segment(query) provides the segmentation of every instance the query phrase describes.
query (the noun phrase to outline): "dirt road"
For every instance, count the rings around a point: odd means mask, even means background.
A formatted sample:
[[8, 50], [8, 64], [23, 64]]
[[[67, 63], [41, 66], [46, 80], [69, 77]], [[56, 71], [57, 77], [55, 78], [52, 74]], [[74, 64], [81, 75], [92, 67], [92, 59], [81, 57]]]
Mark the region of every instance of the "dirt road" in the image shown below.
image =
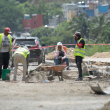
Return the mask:
[[88, 81], [74, 82], [76, 81], [70, 80], [64, 80], [63, 82], [59, 82], [57, 77], [55, 77], [55, 81], [51, 83], [25, 83], [21, 81], [22, 76], [21, 75], [17, 77], [18, 81], [17, 83], [8, 82], [0, 81], [0, 110], [97, 110], [103, 106], [103, 105], [109, 101], [110, 101], [110, 97], [105, 95], [97, 95], [92, 92], [88, 84]]

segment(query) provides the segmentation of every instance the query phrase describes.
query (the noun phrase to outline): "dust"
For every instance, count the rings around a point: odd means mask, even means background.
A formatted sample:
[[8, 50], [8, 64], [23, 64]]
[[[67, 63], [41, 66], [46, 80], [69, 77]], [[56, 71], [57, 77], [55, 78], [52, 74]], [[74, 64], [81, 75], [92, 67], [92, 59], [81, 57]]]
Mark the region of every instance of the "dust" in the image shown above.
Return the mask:
[[110, 102], [109, 102], [104, 105], [105, 106], [100, 109], [98, 110], [110, 110]]
[[[73, 62], [75, 58], [74, 55], [74, 48], [67, 48], [67, 57], [68, 57], [70, 62]], [[55, 59], [54, 55], [54, 51], [52, 52], [47, 55], [46, 55], [45, 59], [46, 57], [46, 60], [54, 60]]]

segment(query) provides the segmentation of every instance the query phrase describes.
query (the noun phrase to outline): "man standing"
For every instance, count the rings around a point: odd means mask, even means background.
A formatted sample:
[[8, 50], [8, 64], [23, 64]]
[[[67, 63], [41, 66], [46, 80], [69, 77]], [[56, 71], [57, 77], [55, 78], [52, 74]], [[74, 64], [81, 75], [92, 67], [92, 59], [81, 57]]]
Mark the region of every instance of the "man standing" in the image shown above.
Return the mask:
[[7, 28], [4, 29], [4, 33], [1, 33], [0, 36], [0, 80], [2, 76], [2, 67], [3, 65], [3, 69], [7, 69], [9, 64], [10, 55], [11, 51], [12, 41], [10, 33], [13, 33], [9, 30], [11, 29], [7, 27]]
[[28, 70], [28, 63], [29, 63], [28, 59], [29, 61], [28, 56], [30, 53], [30, 52], [26, 46], [23, 46], [23, 44], [20, 45], [22, 46], [17, 49], [16, 50], [14, 53], [14, 63], [15, 67], [13, 80], [16, 81], [17, 70], [18, 68], [18, 63], [20, 63], [20, 61], [23, 65], [23, 76], [22, 81], [25, 81], [25, 77]]
[[75, 35], [72, 35], [75, 37], [75, 41], [78, 43], [76, 45], [74, 54], [77, 67], [78, 68], [79, 76], [76, 80], [76, 81], [80, 81], [83, 80], [82, 75], [82, 65], [81, 67], [82, 60], [85, 56], [85, 41], [82, 37], [81, 39], [81, 33], [80, 32], [76, 32]]

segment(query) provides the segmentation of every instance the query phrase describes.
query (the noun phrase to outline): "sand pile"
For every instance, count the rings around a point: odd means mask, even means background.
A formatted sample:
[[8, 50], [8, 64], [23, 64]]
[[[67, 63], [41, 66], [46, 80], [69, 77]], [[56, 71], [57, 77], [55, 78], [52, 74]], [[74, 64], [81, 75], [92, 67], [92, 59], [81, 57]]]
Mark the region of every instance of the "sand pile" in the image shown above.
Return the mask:
[[100, 109], [98, 110], [110, 110], [110, 102], [108, 102], [108, 103], [104, 105], [105, 106]]
[[54, 58], [54, 51], [50, 53], [47, 53], [49, 54], [45, 56], [45, 59], [48, 60], [54, 60], [55, 56]]
[[100, 53], [99, 52], [95, 53], [92, 57], [91, 55], [91, 58], [110, 58], [110, 52], [102, 52]]
[[103, 66], [110, 66], [110, 63], [104, 62], [92, 62], [92, 65]]
[[45, 80], [46, 79], [47, 81], [47, 77], [46, 77], [48, 73], [49, 72], [45, 72], [43, 66], [51, 66], [49, 64], [45, 64], [41, 63], [35, 70], [31, 71], [30, 72], [29, 74], [26, 78], [26, 82], [37, 82], [41, 81], [41, 82]]
[[[67, 56], [69, 59], [69, 61], [73, 61], [74, 59], [74, 48], [67, 48]], [[54, 60], [55, 56], [54, 58], [54, 51], [52, 52], [45, 56], [47, 57], [44, 57], [48, 60]]]

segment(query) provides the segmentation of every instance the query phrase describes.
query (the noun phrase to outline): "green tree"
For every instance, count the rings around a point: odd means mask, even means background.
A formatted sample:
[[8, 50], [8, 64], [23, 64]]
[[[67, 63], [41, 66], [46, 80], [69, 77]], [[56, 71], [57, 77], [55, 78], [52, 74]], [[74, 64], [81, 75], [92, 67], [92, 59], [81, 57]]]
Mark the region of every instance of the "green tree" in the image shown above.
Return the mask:
[[41, 39], [43, 37], [49, 37], [53, 30], [54, 29], [51, 29], [47, 27], [39, 27], [41, 28], [31, 30], [30, 33], [31, 31], [31, 36], [37, 37]]
[[84, 37], [89, 38], [90, 26], [90, 20], [87, 18], [89, 17], [84, 14], [81, 14], [77, 16], [72, 19], [69, 23], [70, 25], [68, 29], [70, 30], [71, 29], [74, 34], [76, 31], [80, 31], [82, 35], [82, 37], [86, 36]]
[[23, 3], [29, 0], [15, 0], [18, 1], [21, 3]]
[[48, 24], [48, 16], [47, 7], [44, 1], [45, 0], [43, 0], [39, 2], [39, 5], [37, 9], [37, 14], [42, 14], [43, 16], [43, 24], [46, 25]]
[[94, 17], [94, 20], [93, 18], [91, 25], [92, 23], [91, 32], [92, 34], [93, 32], [93, 35], [96, 39], [97, 37], [97, 42], [98, 42], [103, 34], [101, 33], [105, 32], [103, 31], [107, 29], [108, 30], [109, 29], [110, 21], [106, 19], [104, 15], [99, 16], [97, 17], [98, 16]]
[[0, 14], [1, 12], [0, 21], [0, 32], [3, 32], [5, 27], [10, 27], [12, 31], [19, 31], [23, 30], [22, 23], [23, 14], [21, 10], [15, 5], [15, 3], [5, 0], [0, 0]]

